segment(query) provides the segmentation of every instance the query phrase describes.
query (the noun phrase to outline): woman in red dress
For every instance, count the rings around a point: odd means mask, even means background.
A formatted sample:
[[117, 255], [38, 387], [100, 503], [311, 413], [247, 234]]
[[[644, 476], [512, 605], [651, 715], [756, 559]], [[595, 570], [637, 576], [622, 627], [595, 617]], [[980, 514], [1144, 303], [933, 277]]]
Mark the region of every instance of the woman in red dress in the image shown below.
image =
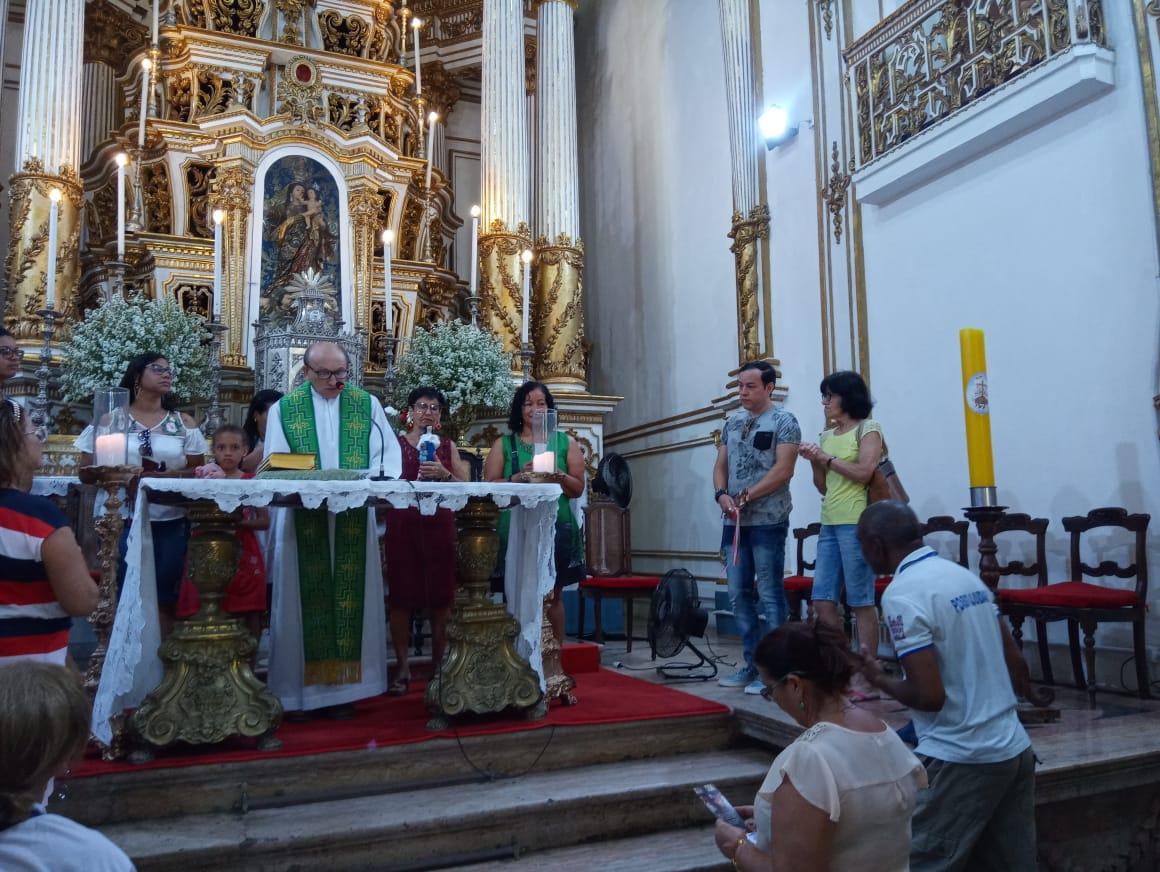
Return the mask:
[[[447, 617], [454, 598], [456, 582], [456, 528], [454, 512], [441, 508], [433, 516], [422, 516], [417, 508], [387, 511], [387, 567], [389, 622], [396, 663], [395, 677], [388, 689], [389, 695], [402, 696], [409, 688], [411, 673], [408, 659], [411, 617], [414, 610], [425, 609], [429, 613], [432, 635], [432, 662], [438, 666], [443, 658]], [[438, 432], [446, 401], [441, 391], [430, 387], [418, 387], [409, 394], [406, 415], [406, 432], [398, 437], [402, 453], [402, 479], [425, 481], [463, 481], [468, 479], [467, 469], [453, 441], [445, 438], [440, 440], [433, 461], [421, 462], [419, 442], [428, 429]]]
[[[265, 508], [243, 508], [243, 519], [235, 525], [235, 535], [242, 548], [237, 570], [224, 595], [222, 605], [223, 611], [242, 617], [250, 633], [258, 640], [261, 636], [262, 618], [267, 606], [265, 567], [261, 548], [254, 531], [267, 529], [269, 525], [269, 513]], [[253, 476], [241, 471], [240, 465], [247, 452], [248, 439], [244, 430], [236, 425], [224, 425], [216, 429], [213, 437], [212, 448], [216, 469], [199, 472], [199, 477], [248, 478]], [[200, 606], [199, 593], [189, 578], [187, 565], [179, 596], [177, 612], [179, 618], [186, 618], [196, 613]]]

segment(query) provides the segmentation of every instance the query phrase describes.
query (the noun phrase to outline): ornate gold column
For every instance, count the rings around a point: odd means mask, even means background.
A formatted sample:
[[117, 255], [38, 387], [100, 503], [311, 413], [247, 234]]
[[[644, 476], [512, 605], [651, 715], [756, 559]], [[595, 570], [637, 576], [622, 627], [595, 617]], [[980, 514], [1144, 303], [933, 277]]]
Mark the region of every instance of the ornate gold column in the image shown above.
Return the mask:
[[[493, 333], [503, 342], [505, 350], [514, 354], [519, 352], [522, 318], [521, 264], [520, 257], [522, 251], [532, 246], [530, 230], [526, 223], [520, 223], [515, 233], [510, 232], [501, 220], [495, 219], [479, 240], [479, 255], [480, 259], [479, 288], [481, 300], [481, 319], [484, 327]], [[513, 361], [513, 368], [519, 365]]]
[[6, 268], [9, 289], [4, 312], [4, 324], [22, 344], [32, 345], [40, 341], [40, 319], [36, 313], [44, 308], [47, 279], [50, 191], [58, 187], [64, 194], [58, 206], [57, 309], [68, 322], [76, 316], [75, 292], [79, 276], [79, 257], [80, 219], [83, 191], [73, 167], [65, 165], [57, 175], [46, 173], [39, 159], [27, 159], [22, 170], [10, 178], [10, 240]]
[[539, 0], [537, 4], [536, 99], [536, 258], [532, 326], [536, 377], [558, 390], [586, 391], [586, 356], [582, 297], [583, 245], [579, 237], [577, 131], [575, 83], [574, 12], [577, 0]]
[[371, 330], [371, 307], [373, 295], [374, 247], [376, 232], [380, 230], [379, 223], [381, 219], [383, 198], [376, 188], [366, 184], [352, 184], [348, 200], [352, 234], [353, 271], [352, 276], [354, 329]]
[[64, 194], [58, 211], [57, 310], [67, 316], [75, 311], [75, 291], [78, 274], [79, 211], [82, 193], [78, 178], [81, 114], [81, 84], [83, 56], [84, 0], [29, 0], [25, 9], [20, 76], [16, 155], [17, 172], [10, 181], [11, 195], [9, 250], [7, 260], [8, 292], [4, 307], [5, 325], [21, 339], [31, 340], [40, 325], [35, 313], [43, 307], [46, 283], [49, 192], [56, 186]]
[[[482, 36], [483, 64], [482, 99], [481, 204], [483, 233], [479, 241], [480, 261], [480, 290], [483, 324], [502, 341], [507, 352], [519, 352], [522, 317], [520, 270], [519, 252], [531, 245], [531, 233], [528, 224], [528, 140], [526, 104], [522, 0], [484, 0]], [[518, 366], [513, 355], [513, 370]]]
[[718, 0], [725, 72], [732, 172], [733, 219], [728, 238], [733, 240], [730, 250], [734, 253], [737, 303], [738, 353], [741, 362], [772, 356], [772, 327], [766, 283], [762, 248], [769, 236], [769, 211], [765, 201], [762, 168], [762, 145], [754, 129], [759, 112], [757, 67], [754, 62], [753, 29], [750, 0]]
[[760, 305], [759, 301], [761, 269], [759, 247], [762, 240], [768, 240], [770, 220], [768, 206], [760, 205], [753, 207], [747, 218], [734, 211], [731, 230], [727, 237], [733, 240], [730, 250], [734, 253], [737, 305], [738, 337], [738, 348], [742, 362], [757, 360], [763, 357], [760, 345]]
[[225, 366], [244, 367], [248, 366], [244, 342], [248, 322], [246, 284], [246, 245], [254, 179], [252, 168], [246, 163], [239, 162], [228, 165], [219, 165], [216, 172], [213, 192], [210, 196], [209, 210], [223, 209], [226, 214], [222, 229], [223, 245], [223, 297], [221, 311], [222, 323], [228, 330], [222, 361]]

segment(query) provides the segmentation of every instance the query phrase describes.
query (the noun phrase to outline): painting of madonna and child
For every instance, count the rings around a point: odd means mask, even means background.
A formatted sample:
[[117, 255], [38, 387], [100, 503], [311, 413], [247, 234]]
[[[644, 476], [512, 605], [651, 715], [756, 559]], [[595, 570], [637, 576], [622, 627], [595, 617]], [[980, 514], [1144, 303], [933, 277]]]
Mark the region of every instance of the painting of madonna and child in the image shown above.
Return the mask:
[[294, 318], [296, 293], [301, 285], [301, 274], [312, 271], [323, 276], [319, 287], [327, 296], [327, 310], [335, 320], [340, 319], [340, 195], [335, 179], [321, 163], [300, 154], [281, 158], [270, 166], [265, 176], [263, 199], [263, 235], [262, 239], [260, 317], [267, 327], [284, 326]]

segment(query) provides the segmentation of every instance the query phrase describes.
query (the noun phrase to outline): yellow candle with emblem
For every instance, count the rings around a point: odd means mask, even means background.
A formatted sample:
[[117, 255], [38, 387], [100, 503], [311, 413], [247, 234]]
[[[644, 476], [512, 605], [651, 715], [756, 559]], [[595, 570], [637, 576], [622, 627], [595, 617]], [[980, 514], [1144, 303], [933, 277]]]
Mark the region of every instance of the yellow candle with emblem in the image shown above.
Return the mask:
[[[995, 486], [989, 413], [989, 402], [984, 335], [982, 330], [971, 328], [960, 329], [960, 341], [963, 396], [970, 485], [972, 496], [972, 505], [990, 505], [990, 501], [976, 502], [976, 491], [990, 489], [992, 499]], [[978, 494], [979, 499], [985, 499], [985, 495]]]

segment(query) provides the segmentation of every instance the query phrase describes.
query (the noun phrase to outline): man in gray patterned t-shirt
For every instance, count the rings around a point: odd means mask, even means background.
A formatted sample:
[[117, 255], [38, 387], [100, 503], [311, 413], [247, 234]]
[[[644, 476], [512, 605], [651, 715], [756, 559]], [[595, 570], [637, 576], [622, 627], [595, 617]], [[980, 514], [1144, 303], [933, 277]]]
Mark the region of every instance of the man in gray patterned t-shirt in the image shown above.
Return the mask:
[[[732, 609], [742, 637], [744, 665], [733, 675], [720, 678], [719, 684], [726, 687], [745, 687], [746, 693], [759, 694], [763, 689], [752, 660], [761, 632], [757, 603], [765, 618], [767, 633], [786, 621], [787, 611], [783, 585], [785, 544], [792, 505], [788, 486], [793, 474], [801, 432], [795, 416], [771, 403], [776, 374], [771, 364], [759, 361], [745, 364], [738, 373], [740, 410], [727, 418], [713, 474], [716, 500], [725, 516], [722, 543]], [[739, 537], [737, 560], [733, 560], [734, 537]]]

